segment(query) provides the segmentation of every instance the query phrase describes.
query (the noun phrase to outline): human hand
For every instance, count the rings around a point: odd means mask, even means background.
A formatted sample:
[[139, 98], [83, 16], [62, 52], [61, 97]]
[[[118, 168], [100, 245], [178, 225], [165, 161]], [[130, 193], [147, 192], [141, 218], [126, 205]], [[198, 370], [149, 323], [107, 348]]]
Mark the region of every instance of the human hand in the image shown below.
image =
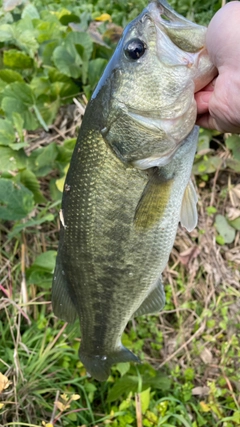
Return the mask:
[[240, 1], [232, 1], [219, 10], [212, 19], [207, 30], [206, 41], [207, 50], [212, 61], [218, 70], [218, 76], [209, 84], [203, 89], [195, 94], [197, 105], [198, 116], [196, 123], [201, 126], [206, 128], [218, 130], [222, 132], [240, 133]]

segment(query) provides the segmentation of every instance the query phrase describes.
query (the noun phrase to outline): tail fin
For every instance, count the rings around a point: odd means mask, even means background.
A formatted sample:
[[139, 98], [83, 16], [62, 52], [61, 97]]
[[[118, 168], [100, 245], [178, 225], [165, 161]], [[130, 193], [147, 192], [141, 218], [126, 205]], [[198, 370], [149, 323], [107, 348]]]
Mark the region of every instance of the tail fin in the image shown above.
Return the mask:
[[106, 355], [102, 354], [101, 355], [87, 354], [85, 352], [81, 352], [81, 348], [80, 347], [79, 356], [81, 361], [84, 365], [88, 373], [94, 378], [99, 381], [106, 381], [110, 374], [110, 369], [113, 364], [121, 362], [126, 362], [130, 361], [140, 363], [140, 361], [137, 356], [136, 356], [129, 350], [123, 346], [116, 351]]

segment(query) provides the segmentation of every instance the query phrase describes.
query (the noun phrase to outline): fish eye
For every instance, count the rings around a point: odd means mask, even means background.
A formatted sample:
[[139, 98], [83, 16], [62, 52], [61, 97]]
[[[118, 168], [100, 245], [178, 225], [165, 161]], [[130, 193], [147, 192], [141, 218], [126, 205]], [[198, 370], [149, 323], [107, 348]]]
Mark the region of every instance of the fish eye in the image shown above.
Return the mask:
[[128, 59], [136, 60], [138, 59], [144, 54], [147, 47], [145, 43], [141, 40], [137, 38], [135, 38], [126, 43], [124, 50], [125, 54]]

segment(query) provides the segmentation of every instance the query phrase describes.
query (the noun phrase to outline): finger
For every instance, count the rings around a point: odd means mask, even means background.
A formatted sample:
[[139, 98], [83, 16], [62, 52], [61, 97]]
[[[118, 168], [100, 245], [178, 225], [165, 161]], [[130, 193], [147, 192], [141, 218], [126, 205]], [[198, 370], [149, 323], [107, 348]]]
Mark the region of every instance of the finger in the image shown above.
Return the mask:
[[197, 117], [196, 123], [197, 125], [208, 129], [217, 130], [221, 132], [224, 132], [224, 130], [220, 128], [219, 127], [214, 118], [207, 113], [208, 114], [203, 114]]
[[195, 94], [195, 98], [197, 105], [197, 113], [199, 114], [203, 114], [208, 112], [209, 106], [209, 101], [212, 95], [212, 91], [208, 92], [204, 91], [201, 91]]

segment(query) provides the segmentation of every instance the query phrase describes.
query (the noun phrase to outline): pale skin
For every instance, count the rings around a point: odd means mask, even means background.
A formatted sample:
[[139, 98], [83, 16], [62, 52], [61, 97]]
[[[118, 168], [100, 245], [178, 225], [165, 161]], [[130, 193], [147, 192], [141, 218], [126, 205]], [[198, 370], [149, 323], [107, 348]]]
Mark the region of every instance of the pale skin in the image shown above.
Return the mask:
[[240, 133], [240, 1], [232, 1], [219, 10], [212, 19], [207, 30], [206, 43], [207, 49], [211, 59], [218, 71], [218, 76], [207, 86], [195, 95], [197, 106], [198, 115], [196, 124], [209, 129], [215, 129], [225, 133]]

